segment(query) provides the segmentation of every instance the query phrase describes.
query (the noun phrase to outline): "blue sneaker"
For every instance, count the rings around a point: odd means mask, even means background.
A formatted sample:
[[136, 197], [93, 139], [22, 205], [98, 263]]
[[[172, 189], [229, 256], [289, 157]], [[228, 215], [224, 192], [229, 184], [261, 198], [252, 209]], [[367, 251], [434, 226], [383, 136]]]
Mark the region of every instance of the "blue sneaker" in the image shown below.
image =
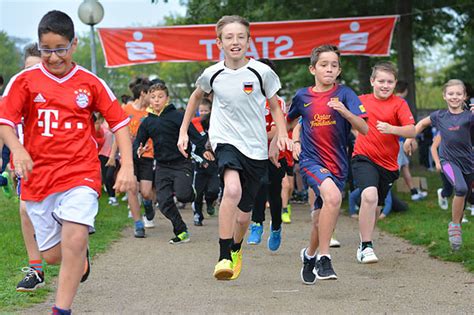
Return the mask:
[[270, 225], [270, 231], [271, 229], [270, 235], [267, 242], [267, 247], [268, 245], [269, 250], [273, 251], [277, 251], [279, 248], [281, 244], [281, 226], [279, 230], [274, 231]]
[[247, 240], [247, 244], [252, 245], [256, 245], [260, 243], [262, 238], [263, 232], [263, 227], [261, 224], [257, 223], [252, 223], [250, 226], [250, 234]]

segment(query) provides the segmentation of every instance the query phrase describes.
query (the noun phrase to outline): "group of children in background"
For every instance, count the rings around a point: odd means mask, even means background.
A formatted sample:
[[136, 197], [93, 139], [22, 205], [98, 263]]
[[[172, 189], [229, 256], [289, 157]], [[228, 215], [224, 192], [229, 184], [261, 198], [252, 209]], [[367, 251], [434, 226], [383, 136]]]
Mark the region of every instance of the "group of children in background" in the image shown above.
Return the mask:
[[[49, 263], [61, 263], [54, 314], [69, 314], [79, 283], [86, 280], [90, 270], [88, 251], [88, 235], [93, 229], [98, 207], [97, 199], [102, 189], [101, 176], [112, 206], [118, 205], [117, 192], [126, 192], [137, 238], [145, 238], [145, 227], [152, 227], [156, 206], [172, 224], [174, 236], [170, 240], [171, 245], [190, 241], [188, 229], [175, 202], [193, 203], [194, 224], [202, 227], [204, 198], [207, 212], [211, 216], [217, 212], [216, 201], [220, 195], [218, 240], [219, 252], [213, 275], [217, 280], [236, 280], [242, 271], [243, 241], [249, 229], [248, 244], [258, 244], [261, 240], [267, 200], [272, 218], [267, 245], [274, 252], [281, 246], [282, 223], [291, 223], [290, 197], [293, 184], [293, 160], [297, 161], [303, 182], [313, 192], [311, 204], [312, 222], [307, 246], [300, 251], [302, 283], [313, 284], [319, 279], [337, 279], [330, 253], [331, 239], [335, 229], [348, 176], [352, 174], [354, 188], [350, 198], [351, 215], [359, 219], [360, 243], [355, 252], [356, 260], [362, 264], [379, 262], [374, 250], [373, 235], [376, 222], [388, 214], [379, 210], [393, 199], [390, 190], [400, 171], [411, 190], [412, 200], [426, 198], [426, 193], [413, 187], [406, 157], [401, 149], [400, 138], [407, 138], [402, 147], [408, 155], [414, 150], [414, 137], [430, 125], [436, 127], [440, 132], [439, 152], [433, 151], [436, 168], [442, 172], [446, 185], [438, 194], [441, 208], [446, 208], [450, 188], [455, 194], [452, 204], [452, 219], [448, 226], [448, 239], [453, 250], [460, 250], [462, 243], [461, 223], [466, 197], [470, 194], [473, 177], [472, 131], [473, 113], [465, 106], [466, 88], [461, 80], [449, 80], [443, 88], [443, 96], [448, 108], [437, 111], [416, 123], [404, 98], [395, 94], [398, 77], [396, 66], [389, 62], [379, 62], [373, 67], [370, 79], [372, 93], [359, 96], [350, 88], [340, 83], [341, 65], [339, 49], [329, 44], [312, 49], [308, 71], [314, 76], [314, 83], [297, 91], [288, 110], [278, 92], [282, 85], [270, 61], [246, 58], [250, 36], [250, 23], [240, 16], [224, 16], [216, 24], [217, 44], [224, 54], [224, 60], [206, 68], [197, 80], [184, 114], [170, 102], [167, 85], [161, 81], [138, 80], [130, 87], [134, 98], [122, 108], [107, 85], [90, 72], [72, 62], [72, 56], [77, 44], [71, 19], [61, 11], [51, 11], [43, 17], [38, 28], [39, 48], [37, 63], [14, 77], [6, 87], [0, 109], [0, 138], [11, 150], [16, 173], [21, 180], [22, 224], [30, 265], [25, 271], [27, 275], [16, 288], [20, 291], [34, 290], [45, 282], [41, 259]], [[20, 143], [14, 129], [18, 125], [23, 126], [25, 142]], [[348, 158], [347, 145], [355, 135], [352, 155]], [[352, 210], [359, 198], [359, 215]], [[144, 205], [145, 211], [142, 217], [140, 202]]]

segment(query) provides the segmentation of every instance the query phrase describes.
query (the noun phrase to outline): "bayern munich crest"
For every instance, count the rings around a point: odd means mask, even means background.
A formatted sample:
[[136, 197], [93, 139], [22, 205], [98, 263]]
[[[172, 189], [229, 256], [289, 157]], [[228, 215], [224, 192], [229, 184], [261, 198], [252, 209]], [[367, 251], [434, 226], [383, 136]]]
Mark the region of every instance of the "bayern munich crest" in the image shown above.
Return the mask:
[[78, 107], [82, 108], [86, 108], [89, 104], [89, 100], [90, 94], [87, 90], [83, 89], [78, 89], [80, 90], [75, 91], [76, 97], [76, 103]]

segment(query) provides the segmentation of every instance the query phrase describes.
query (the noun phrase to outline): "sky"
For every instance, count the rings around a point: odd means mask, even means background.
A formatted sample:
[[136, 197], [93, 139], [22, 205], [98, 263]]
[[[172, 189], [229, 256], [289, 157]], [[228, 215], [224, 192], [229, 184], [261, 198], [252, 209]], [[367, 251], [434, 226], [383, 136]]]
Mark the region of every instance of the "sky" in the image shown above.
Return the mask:
[[[78, 35], [85, 34], [89, 34], [90, 26], [83, 24], [78, 17], [78, 8], [83, 0], [0, 0], [0, 30], [4, 31], [10, 36], [22, 38], [27, 38], [33, 41], [37, 41], [37, 26], [42, 16], [49, 11], [54, 9], [62, 11], [68, 14], [73, 20]], [[163, 23], [163, 17], [170, 15], [179, 15], [184, 16], [186, 12], [186, 7], [179, 4], [179, 0], [168, 0], [168, 4], [161, 0], [156, 1], [155, 5], [151, 0], [99, 0], [104, 9], [104, 19], [95, 27], [123, 27], [146, 26], [155, 26]]]

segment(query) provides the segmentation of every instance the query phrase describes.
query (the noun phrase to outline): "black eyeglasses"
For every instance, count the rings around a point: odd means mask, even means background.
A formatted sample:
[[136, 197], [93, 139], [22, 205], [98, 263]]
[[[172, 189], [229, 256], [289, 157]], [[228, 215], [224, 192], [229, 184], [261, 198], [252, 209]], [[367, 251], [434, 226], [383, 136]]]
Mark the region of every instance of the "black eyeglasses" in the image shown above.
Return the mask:
[[[72, 45], [72, 42], [70, 42], [68, 46], [63, 48], [48, 49], [44, 48], [39, 48], [38, 49], [40, 52], [42, 57], [49, 57], [54, 53], [59, 57], [65, 57], [67, 54]], [[38, 46], [39, 47], [39, 43]]]

